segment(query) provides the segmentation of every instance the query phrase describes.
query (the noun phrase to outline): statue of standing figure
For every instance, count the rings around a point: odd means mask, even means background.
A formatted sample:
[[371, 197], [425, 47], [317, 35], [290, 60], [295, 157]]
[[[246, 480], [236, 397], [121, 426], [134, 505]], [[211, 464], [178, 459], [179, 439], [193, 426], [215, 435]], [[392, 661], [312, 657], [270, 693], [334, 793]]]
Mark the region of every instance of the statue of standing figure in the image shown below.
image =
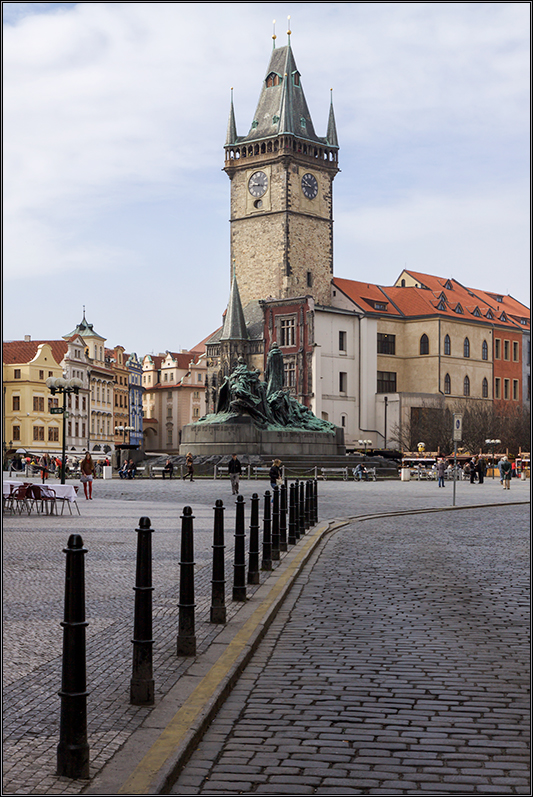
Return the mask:
[[271, 345], [267, 358], [265, 374], [265, 379], [267, 387], [266, 392], [268, 398], [278, 391], [283, 389], [284, 383], [284, 371], [283, 354], [275, 340]]
[[259, 381], [259, 371], [248, 367], [243, 358], [239, 356], [238, 365], [224, 381], [219, 391], [217, 413], [200, 418], [199, 423], [217, 423], [217, 416], [225, 414], [250, 415], [256, 424], [262, 427], [268, 426], [287, 428], [303, 429], [333, 433], [336, 428], [332, 423], [317, 418], [312, 411], [292, 397], [288, 391], [284, 389], [284, 374], [283, 353], [274, 340], [268, 354], [264, 381]]

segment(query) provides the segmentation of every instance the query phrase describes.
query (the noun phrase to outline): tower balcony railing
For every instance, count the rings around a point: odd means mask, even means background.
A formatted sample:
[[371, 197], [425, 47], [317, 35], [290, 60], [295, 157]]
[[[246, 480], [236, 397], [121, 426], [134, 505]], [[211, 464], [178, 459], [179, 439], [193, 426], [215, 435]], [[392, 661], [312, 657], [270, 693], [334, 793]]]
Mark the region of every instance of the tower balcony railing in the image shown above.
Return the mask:
[[312, 161], [330, 165], [336, 169], [338, 161], [338, 149], [318, 144], [314, 142], [301, 140], [289, 135], [257, 142], [229, 145], [225, 147], [225, 165], [234, 165], [237, 160], [253, 161], [257, 158], [264, 158], [265, 155], [294, 154], [305, 157]]

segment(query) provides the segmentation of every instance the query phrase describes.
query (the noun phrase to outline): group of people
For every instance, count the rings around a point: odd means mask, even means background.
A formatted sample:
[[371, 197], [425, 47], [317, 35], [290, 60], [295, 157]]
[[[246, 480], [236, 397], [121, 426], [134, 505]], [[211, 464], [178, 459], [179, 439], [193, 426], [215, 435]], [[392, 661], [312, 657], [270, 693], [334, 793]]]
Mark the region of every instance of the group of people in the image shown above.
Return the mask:
[[[242, 471], [242, 465], [235, 452], [228, 464], [228, 472], [232, 489], [232, 494], [239, 494], [239, 482]], [[273, 459], [269, 472], [269, 478], [272, 489], [281, 485], [282, 481], [282, 462], [278, 459]]]
[[[187, 472], [183, 476], [183, 481], [189, 478], [192, 483], [194, 480], [194, 460], [192, 455], [189, 451], [186, 456], [186, 462]], [[171, 459], [167, 458], [165, 465], [163, 468], [162, 475], [163, 479], [165, 479], [165, 474], [168, 474], [171, 480], [174, 472], [174, 466]]]
[[118, 472], [121, 479], [133, 479], [136, 474], [136, 467], [133, 459], [129, 459], [124, 461], [123, 465]]

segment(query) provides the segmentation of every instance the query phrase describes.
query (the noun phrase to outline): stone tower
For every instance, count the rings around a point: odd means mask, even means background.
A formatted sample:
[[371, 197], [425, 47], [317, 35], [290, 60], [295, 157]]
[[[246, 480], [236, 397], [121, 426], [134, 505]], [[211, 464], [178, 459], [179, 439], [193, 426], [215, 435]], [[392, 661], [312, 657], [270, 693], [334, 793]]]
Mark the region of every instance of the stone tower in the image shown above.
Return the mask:
[[232, 97], [225, 150], [225, 170], [231, 181], [231, 256], [238, 282], [243, 306], [254, 300], [310, 295], [319, 304], [330, 305], [333, 270], [333, 248], [332, 183], [338, 170], [338, 144], [333, 107], [331, 103], [326, 137], [316, 135], [304, 94], [300, 75], [293, 56], [289, 37], [288, 46], [273, 49], [250, 131], [245, 137], [237, 135]]

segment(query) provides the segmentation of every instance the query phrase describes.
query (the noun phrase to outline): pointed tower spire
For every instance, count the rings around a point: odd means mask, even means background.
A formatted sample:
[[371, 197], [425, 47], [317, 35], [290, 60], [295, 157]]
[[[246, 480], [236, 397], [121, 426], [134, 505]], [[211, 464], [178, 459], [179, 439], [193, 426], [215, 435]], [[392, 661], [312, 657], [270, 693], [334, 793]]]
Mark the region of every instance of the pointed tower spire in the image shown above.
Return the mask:
[[331, 89], [331, 98], [329, 115], [327, 133], [327, 143], [331, 146], [339, 147], [338, 140], [335, 119], [334, 111], [333, 106], [333, 89]]
[[235, 118], [234, 110], [233, 97], [233, 86], [231, 89], [231, 95], [230, 110], [228, 122], [226, 141], [226, 146], [229, 146], [235, 144], [237, 140], [237, 134]]
[[235, 272], [235, 262], [234, 262], [232, 283], [228, 305], [222, 331], [220, 336], [220, 340], [248, 340], [249, 336], [246, 325]]
[[274, 18], [273, 23], [273, 33], [272, 37], [273, 41], [273, 48], [274, 50], [276, 46], [275, 43], [277, 36], [276, 38], [275, 27], [276, 21]]

